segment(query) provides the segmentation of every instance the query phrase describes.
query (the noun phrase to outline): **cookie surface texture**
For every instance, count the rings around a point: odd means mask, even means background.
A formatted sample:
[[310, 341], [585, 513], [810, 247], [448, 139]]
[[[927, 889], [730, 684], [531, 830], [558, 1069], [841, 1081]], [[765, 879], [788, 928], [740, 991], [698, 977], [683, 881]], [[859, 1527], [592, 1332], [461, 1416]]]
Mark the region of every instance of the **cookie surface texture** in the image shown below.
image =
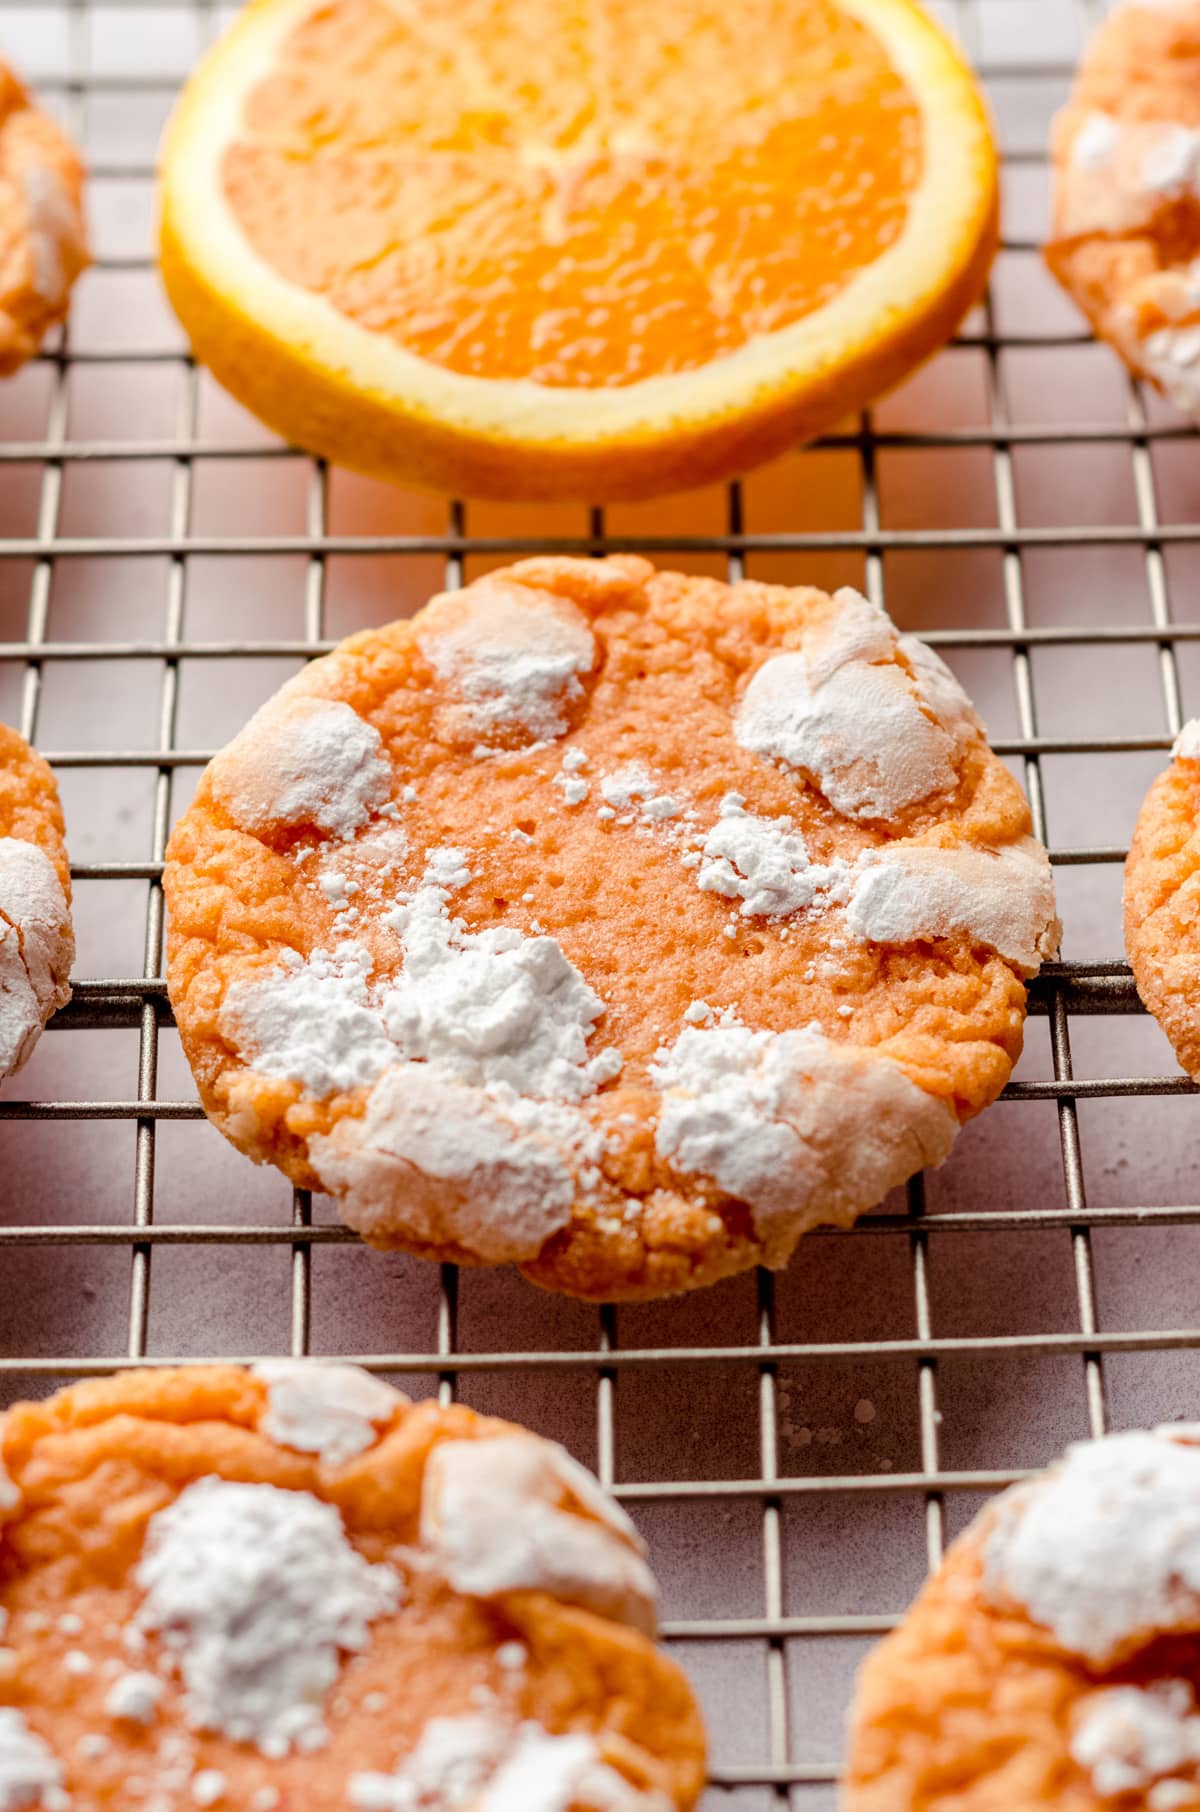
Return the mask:
[[1133, 372], [1158, 386], [1186, 416], [1200, 415], [1200, 0], [1128, 0], [1100, 27], [1083, 59], [1070, 101], [1055, 122], [1053, 227], [1046, 253], [1048, 264], [1097, 331], [1114, 346]]
[[0, 1418], [0, 1603], [5, 1621], [0, 1678], [0, 1802], [12, 1812], [97, 1812], [143, 1804], [174, 1812], [215, 1805], [233, 1812], [400, 1812], [452, 1806], [479, 1812], [685, 1812], [704, 1780], [704, 1733], [687, 1681], [654, 1644], [655, 1589], [634, 1527], [590, 1475], [555, 1444], [455, 1405], [417, 1404], [353, 1366], [281, 1359], [249, 1370], [222, 1366], [128, 1373], [80, 1385]]
[[1200, 1077], [1200, 926], [1197, 916], [1200, 881], [1200, 719], [1187, 723], [1174, 743], [1172, 764], [1152, 783], [1141, 808], [1125, 866], [1124, 891], [1125, 945], [1141, 1000], [1167, 1033], [1181, 1066], [1194, 1078]]
[[1179, 1423], [1152, 1431], [1130, 1431], [1072, 1447], [1056, 1467], [996, 1499], [958, 1541], [899, 1627], [869, 1657], [860, 1674], [850, 1726], [844, 1812], [1027, 1812], [1051, 1806], [1070, 1812], [1176, 1812], [1200, 1806], [1200, 1714], [1194, 1688], [1200, 1643], [1200, 1426]]
[[57, 787], [50, 768], [17, 731], [0, 723], [0, 1081], [26, 1062], [51, 1015], [70, 1000], [69, 977], [75, 949], [70, 913], [70, 874], [63, 836], [63, 820]]
[[786, 1256], [811, 1224], [846, 1224], [920, 1167], [944, 1159], [960, 1123], [1000, 1093], [1020, 1047], [1028, 977], [1058, 937], [1048, 866], [1017, 785], [989, 750], [970, 704], [942, 663], [860, 596], [690, 578], [621, 556], [604, 561], [533, 559], [433, 601], [414, 619], [352, 638], [288, 684], [210, 766], [168, 849], [171, 999], [207, 1113], [243, 1151], [336, 1198], [343, 1217], [370, 1241], [464, 1262], [517, 1263], [539, 1283], [592, 1298], [659, 1296]]
[[71, 286], [89, 260], [82, 208], [83, 169], [76, 151], [56, 124], [35, 105], [28, 91], [7, 64], [0, 62], [0, 376], [14, 371], [37, 351], [48, 329], [65, 318]]

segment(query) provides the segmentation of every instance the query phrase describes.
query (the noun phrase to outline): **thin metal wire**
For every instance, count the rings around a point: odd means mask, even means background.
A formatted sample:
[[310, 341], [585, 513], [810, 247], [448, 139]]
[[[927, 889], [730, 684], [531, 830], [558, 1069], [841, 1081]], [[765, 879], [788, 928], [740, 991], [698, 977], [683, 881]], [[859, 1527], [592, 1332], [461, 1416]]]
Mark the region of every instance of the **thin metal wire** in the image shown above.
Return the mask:
[[[49, 390], [44, 433], [0, 446], [0, 468], [37, 467], [40, 482], [32, 532], [0, 542], [0, 561], [29, 564], [28, 606], [21, 638], [0, 643], [0, 662], [20, 673], [19, 725], [35, 739], [45, 675], [57, 662], [158, 664], [155, 747], [46, 750], [60, 770], [144, 772], [154, 792], [146, 858], [76, 861], [78, 881], [145, 883], [144, 973], [84, 981], [52, 1029], [126, 1028], [139, 1034], [134, 1098], [0, 1101], [0, 1121], [124, 1123], [133, 1127], [134, 1159], [129, 1218], [76, 1226], [65, 1203], [49, 1223], [0, 1225], [0, 1251], [95, 1247], [129, 1255], [127, 1354], [0, 1352], [0, 1379], [96, 1376], [129, 1359], [147, 1362], [155, 1248], [277, 1248], [288, 1255], [288, 1343], [295, 1354], [310, 1349], [315, 1254], [356, 1243], [345, 1227], [315, 1224], [308, 1194], [294, 1191], [290, 1212], [235, 1225], [183, 1223], [155, 1200], [155, 1154], [160, 1125], [202, 1119], [197, 1100], [165, 1098], [159, 1085], [159, 1041], [172, 1022], [164, 987], [161, 873], [176, 775], [205, 763], [214, 749], [175, 746], [183, 662], [303, 659], [329, 650], [325, 598], [332, 559], [439, 557], [448, 589], [463, 584], [467, 559], [556, 551], [599, 555], [614, 545], [603, 510], [591, 510], [584, 535], [473, 535], [466, 505], [451, 501], [442, 533], [364, 535], [331, 530], [329, 478], [323, 464], [280, 444], [244, 444], [201, 432], [199, 375], [177, 345], [78, 348], [67, 330], [40, 355]], [[1195, 1088], [1183, 1075], [1075, 1076], [1072, 1020], [1142, 1011], [1125, 964], [1092, 958], [1049, 965], [1031, 991], [1031, 1013], [1046, 1020], [1052, 1075], [1009, 1084], [1006, 1100], [1055, 1104], [1064, 1195], [1052, 1206], [928, 1213], [920, 1178], [909, 1188], [906, 1212], [865, 1216], [851, 1237], [904, 1241], [911, 1272], [912, 1336], [823, 1342], [782, 1339], [773, 1278], [760, 1277], [753, 1342], [664, 1347], [620, 1343], [617, 1311], [597, 1310], [594, 1341], [549, 1351], [464, 1352], [459, 1335], [458, 1272], [443, 1267], [429, 1347], [345, 1355], [382, 1373], [436, 1378], [441, 1400], [452, 1401], [463, 1377], [580, 1377], [594, 1390], [597, 1472], [628, 1505], [747, 1502], [760, 1516], [761, 1596], [752, 1615], [670, 1620], [665, 1636], [690, 1643], [761, 1642], [767, 1737], [759, 1760], [713, 1771], [717, 1787], [759, 1786], [782, 1808], [792, 1787], [833, 1782], [835, 1765], [794, 1759], [790, 1643], [883, 1634], [892, 1614], [792, 1612], [786, 1599], [786, 1507], [822, 1497], [898, 1496], [922, 1509], [929, 1564], [942, 1555], [949, 1501], [1016, 1482], [1021, 1469], [947, 1465], [939, 1410], [939, 1369], [952, 1361], [1056, 1358], [1080, 1366], [1086, 1421], [1095, 1433], [1106, 1426], [1105, 1363], [1118, 1356], [1200, 1350], [1200, 1327], [1105, 1329], [1098, 1311], [1091, 1240], [1099, 1229], [1200, 1225], [1200, 1203], [1094, 1206], [1085, 1192], [1080, 1102], [1189, 1095]], [[861, 559], [867, 593], [885, 606], [892, 558], [914, 551], [996, 553], [1003, 579], [1004, 626], [935, 629], [926, 639], [948, 650], [991, 650], [1010, 659], [1017, 731], [992, 745], [1020, 762], [1038, 835], [1048, 831], [1042, 760], [1051, 755], [1164, 753], [1183, 720], [1178, 650], [1200, 640], [1200, 625], [1172, 619], [1167, 552], [1200, 542], [1200, 520], [1163, 522], [1156, 494], [1154, 452], [1194, 435], [1176, 423], [1152, 421], [1133, 386], [1126, 424], [1013, 422], [1004, 389], [1008, 354], [1086, 345], [1081, 329], [1006, 332], [991, 305], [954, 342], [983, 360], [989, 413], [981, 425], [882, 430], [870, 415], [816, 445], [857, 458], [862, 498], [859, 526], [822, 532], [748, 529], [742, 486], [730, 485], [722, 532], [621, 537], [621, 547], [674, 557], [717, 556], [735, 581], [763, 555], [847, 553]], [[623, 1477], [618, 1412], [622, 1376], [686, 1374], [699, 1368], [754, 1376], [759, 1434], [752, 1477], [663, 1479]], [[860, 1362], [892, 1367], [916, 1388], [916, 1464], [902, 1472], [809, 1474], [781, 1466], [781, 1371]], [[958, 1337], [938, 1331], [934, 1283], [948, 1244], [979, 1233], [1019, 1240], [1054, 1229], [1070, 1237], [1075, 1293], [1072, 1327], [1053, 1332]], [[1136, 734], [1045, 735], [1038, 723], [1033, 651], [1153, 648], [1161, 684], [1162, 724]], [[303, 634], [286, 638], [201, 637], [187, 630], [187, 579], [195, 559], [282, 555], [303, 560]], [[1149, 622], [1031, 625], [1026, 608], [1026, 556], [1037, 549], [1134, 549], [1145, 563]], [[160, 560], [167, 582], [161, 634], [117, 642], [47, 636], [55, 571], [68, 561]], [[1031, 525], [1019, 520], [1014, 463], [1022, 448], [1057, 448], [1062, 459], [1091, 446], [1129, 449], [1136, 513], [1127, 523]], [[879, 456], [920, 449], [979, 450], [990, 462], [995, 524], [950, 528], [884, 526], [879, 501]], [[193, 533], [196, 475], [206, 462], [234, 461], [252, 471], [281, 459], [305, 471], [305, 517], [300, 534]], [[125, 441], [70, 433], [71, 374], [94, 367], [123, 372], [131, 384], [161, 368], [179, 380], [178, 418], [168, 433]], [[171, 472], [166, 534], [77, 535], [61, 533], [66, 475], [88, 466], [123, 472], [131, 486], [155, 463]], [[92, 98], [167, 97], [179, 79], [172, 71], [91, 71], [92, 0], [63, 0], [68, 63], [40, 81], [61, 99], [68, 125], [85, 138]], [[1064, 87], [1068, 65], [982, 60], [978, 0], [959, 0], [963, 40], [988, 81]], [[144, 155], [93, 160], [95, 179], [144, 188], [154, 171]], [[148, 255], [119, 253], [100, 258], [96, 283], [136, 281], [151, 269]], [[1121, 862], [1120, 846], [1051, 847], [1059, 868]], [[216, 17], [212, 0], [191, 0], [198, 45]], [[1009, 164], [1036, 169], [1045, 161], [1039, 149], [1014, 152]], [[1007, 234], [1007, 253], [1033, 252], [1035, 241]], [[151, 12], [162, 0], [123, 0]]]

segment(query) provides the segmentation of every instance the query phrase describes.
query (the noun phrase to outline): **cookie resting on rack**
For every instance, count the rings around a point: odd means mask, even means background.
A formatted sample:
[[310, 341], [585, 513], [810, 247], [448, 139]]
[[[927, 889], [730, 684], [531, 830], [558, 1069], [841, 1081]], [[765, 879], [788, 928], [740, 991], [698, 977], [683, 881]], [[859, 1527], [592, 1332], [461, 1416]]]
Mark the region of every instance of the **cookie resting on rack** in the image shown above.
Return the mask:
[[1193, 1812], [1200, 1807], [1200, 1714], [1195, 1689], [1200, 1653], [1200, 1424], [1176, 1424], [1150, 1432], [1132, 1431], [1073, 1446], [1057, 1466], [997, 1498], [962, 1536], [899, 1627], [870, 1655], [861, 1672], [851, 1717], [843, 1812], [1098, 1812]]
[[63, 837], [63, 820], [56, 783], [49, 767], [16, 730], [0, 723], [0, 1081], [26, 1062], [52, 1014], [70, 999], [69, 977], [75, 949], [70, 913], [70, 873]]
[[55, 123], [37, 108], [27, 90], [9, 67], [0, 60], [0, 376], [13, 372], [37, 351], [47, 331], [65, 317], [72, 284], [88, 263], [87, 239], [82, 209], [83, 169], [75, 149]]
[[1124, 926], [1126, 947], [1139, 996], [1168, 1036], [1181, 1066], [1194, 1078], [1200, 1078], [1200, 989], [1197, 985], [1200, 946], [1200, 718], [1186, 723], [1173, 747], [1171, 765], [1152, 783], [1139, 814], [1125, 867], [1124, 890]]
[[681, 1672], [654, 1644], [656, 1593], [639, 1538], [622, 1511], [560, 1446], [461, 1407], [417, 1404], [353, 1366], [283, 1359], [251, 1368], [211, 1366], [120, 1374], [12, 1408], [0, 1422], [0, 1798], [6, 1812], [193, 1812], [435, 1812], [686, 1812], [704, 1781], [704, 1734], [694, 1698]]
[[1053, 225], [1046, 253], [1049, 266], [1099, 334], [1114, 347], [1132, 371], [1157, 386], [1188, 417], [1200, 416], [1200, 0], [1125, 0], [1099, 28], [1081, 64], [1071, 98], [1054, 125]]
[[922, 1166], [944, 1160], [961, 1122], [997, 1096], [1020, 1049], [1027, 978], [1058, 939], [1050, 872], [1019, 788], [990, 750], [970, 704], [942, 661], [859, 595], [692, 578], [620, 558], [529, 560], [432, 601], [413, 619], [353, 637], [291, 681], [210, 765], [168, 848], [169, 992], [207, 1113], [241, 1150], [336, 1198], [342, 1217], [372, 1243], [468, 1263], [518, 1263], [535, 1282], [593, 1299], [651, 1297], [696, 1286], [761, 1262], [779, 1266], [813, 1223], [845, 1224]]

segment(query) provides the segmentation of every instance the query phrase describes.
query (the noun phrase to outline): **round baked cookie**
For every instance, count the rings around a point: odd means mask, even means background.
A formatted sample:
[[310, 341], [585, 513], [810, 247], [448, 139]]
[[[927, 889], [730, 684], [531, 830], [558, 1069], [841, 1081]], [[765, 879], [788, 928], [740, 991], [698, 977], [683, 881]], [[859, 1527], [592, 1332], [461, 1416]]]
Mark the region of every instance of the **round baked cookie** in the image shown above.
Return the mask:
[[1082, 61], [1070, 100], [1056, 120], [1053, 141], [1053, 226], [1045, 254], [1050, 267], [1101, 336], [1113, 345], [1134, 373], [1157, 385], [1187, 416], [1200, 415], [1200, 0], [1127, 0], [1100, 26]]
[[1124, 870], [1124, 932], [1127, 952], [1140, 998], [1169, 1037], [1181, 1065], [1193, 1078], [1200, 1078], [1200, 919], [1196, 918], [1200, 897], [1200, 718], [1185, 724], [1172, 749], [1173, 763], [1152, 783], [1139, 813]]
[[56, 124], [35, 105], [30, 94], [11, 69], [0, 60], [0, 375], [13, 372], [37, 351], [48, 328], [65, 318], [71, 286], [88, 262], [87, 239], [82, 208], [83, 168], [75, 149]]
[[354, 637], [289, 683], [212, 763], [168, 847], [169, 993], [207, 1113], [243, 1151], [336, 1198], [343, 1217], [371, 1242], [463, 1262], [518, 1263], [535, 1282], [595, 1299], [663, 1295], [763, 1262], [778, 1266], [814, 1222], [847, 1223], [922, 1165], [944, 1160], [960, 1123], [999, 1094], [1021, 1045], [1025, 985], [1058, 937], [1049, 870], [1016, 783], [989, 750], [971, 706], [943, 663], [859, 595], [692, 578], [621, 558], [530, 560], [434, 600], [414, 618]]
[[1150, 1432], [1132, 1431], [1073, 1446], [1059, 1465], [996, 1499], [957, 1542], [903, 1621], [871, 1654], [860, 1673], [851, 1721], [843, 1812], [1102, 1812], [1179, 1812], [1200, 1807], [1200, 1504], [1200, 1424], [1177, 1424]]
[[0, 1428], [0, 1807], [45, 1812], [192, 1812], [196, 1806], [253, 1812], [669, 1812], [692, 1806], [704, 1779], [704, 1730], [684, 1675], [653, 1643], [657, 1593], [633, 1525], [590, 1475], [555, 1444], [464, 1408], [413, 1402], [354, 1366], [279, 1359], [251, 1369], [211, 1366], [120, 1374], [10, 1409]]
[[70, 913], [70, 873], [63, 837], [63, 820], [56, 783], [48, 765], [15, 730], [0, 723], [0, 1081], [26, 1062], [51, 1015], [70, 1000], [69, 977], [75, 949]]

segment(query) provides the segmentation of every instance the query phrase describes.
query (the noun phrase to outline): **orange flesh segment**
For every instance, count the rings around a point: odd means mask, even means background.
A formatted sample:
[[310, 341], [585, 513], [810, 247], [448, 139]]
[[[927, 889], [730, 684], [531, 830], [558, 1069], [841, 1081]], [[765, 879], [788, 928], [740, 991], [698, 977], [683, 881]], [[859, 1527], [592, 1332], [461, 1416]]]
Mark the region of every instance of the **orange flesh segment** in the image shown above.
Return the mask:
[[898, 238], [922, 168], [920, 110], [874, 35], [828, 0], [658, 0], [461, 0], [435, 7], [409, 0], [326, 0], [286, 36], [274, 71], [252, 89], [221, 169], [226, 201], [256, 253], [287, 281], [324, 298], [346, 318], [453, 372], [557, 386], [610, 387], [694, 369], [819, 310]]

